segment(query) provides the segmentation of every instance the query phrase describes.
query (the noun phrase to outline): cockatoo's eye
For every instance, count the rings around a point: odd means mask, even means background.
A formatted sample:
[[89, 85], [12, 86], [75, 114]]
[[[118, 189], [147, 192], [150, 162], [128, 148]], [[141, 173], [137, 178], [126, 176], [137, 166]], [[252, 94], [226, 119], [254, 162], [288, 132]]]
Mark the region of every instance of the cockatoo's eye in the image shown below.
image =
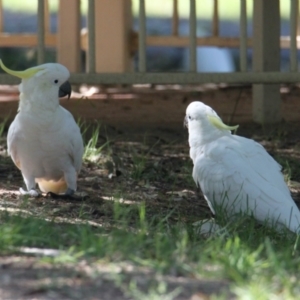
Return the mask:
[[54, 83], [57, 84], [58, 82], [57, 78], [56, 80], [55, 78]]

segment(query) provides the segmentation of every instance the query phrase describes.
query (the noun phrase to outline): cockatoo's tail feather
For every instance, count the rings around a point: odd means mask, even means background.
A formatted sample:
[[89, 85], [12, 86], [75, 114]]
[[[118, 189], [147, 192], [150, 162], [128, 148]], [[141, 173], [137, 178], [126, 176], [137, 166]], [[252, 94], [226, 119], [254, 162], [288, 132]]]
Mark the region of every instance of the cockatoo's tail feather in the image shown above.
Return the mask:
[[68, 188], [67, 183], [63, 180], [58, 181], [48, 180], [38, 180], [38, 184], [41, 191], [46, 193], [50, 191], [51, 192], [58, 194], [60, 194], [66, 192], [67, 188]]
[[219, 129], [232, 130], [237, 130], [239, 126], [240, 125], [233, 126], [229, 126], [223, 123], [221, 119], [215, 116], [209, 115], [207, 115], [208, 119], [211, 124]]
[[15, 76], [22, 79], [27, 79], [33, 76], [38, 72], [42, 70], [42, 68], [38, 66], [36, 67], [29, 68], [23, 71], [15, 71], [10, 69], [5, 66], [1, 59], [0, 60], [0, 65], [3, 70], [7, 73], [11, 75]]

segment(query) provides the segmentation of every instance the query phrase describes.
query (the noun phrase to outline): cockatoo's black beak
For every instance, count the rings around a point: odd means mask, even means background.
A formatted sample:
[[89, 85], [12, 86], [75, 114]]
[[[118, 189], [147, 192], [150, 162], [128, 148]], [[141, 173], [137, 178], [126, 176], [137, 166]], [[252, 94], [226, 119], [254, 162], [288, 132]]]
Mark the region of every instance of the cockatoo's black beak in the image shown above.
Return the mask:
[[65, 97], [67, 94], [69, 100], [72, 90], [70, 83], [67, 81], [61, 85], [59, 89], [59, 97], [62, 98], [60, 97]]
[[183, 123], [184, 127], [188, 128], [188, 118], [189, 117], [185, 116], [184, 121]]

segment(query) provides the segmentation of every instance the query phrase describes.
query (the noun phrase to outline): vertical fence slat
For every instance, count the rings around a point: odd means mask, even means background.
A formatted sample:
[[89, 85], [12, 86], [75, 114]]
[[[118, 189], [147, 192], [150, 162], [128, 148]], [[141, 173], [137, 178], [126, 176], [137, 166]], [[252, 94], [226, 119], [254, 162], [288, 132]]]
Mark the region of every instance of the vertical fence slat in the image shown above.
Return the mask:
[[146, 72], [146, 17], [145, 4], [145, 0], [140, 0], [139, 3], [139, 52], [139, 72]]
[[57, 35], [57, 62], [58, 62], [64, 65], [68, 68], [70, 72], [79, 72], [81, 69], [81, 60], [80, 53], [81, 49], [80, 40], [81, 18], [80, 5], [80, 0], [59, 0], [58, 26]]
[[0, 32], [3, 32], [3, 15], [4, 17], [3, 12], [3, 4], [2, 0], [0, 0]]
[[45, 0], [44, 9], [45, 9], [44, 12], [44, 25], [45, 27], [44, 26], [45, 33], [50, 33], [51, 29], [50, 17], [49, 4], [49, 0]]
[[196, 9], [196, 5], [195, 0], [190, 0], [190, 9], [189, 28], [189, 39], [190, 43], [189, 47], [190, 57], [190, 72], [196, 72], [197, 70], [197, 28]]
[[213, 26], [212, 30], [213, 36], [219, 36], [219, 13], [218, 0], [214, 0], [213, 15], [213, 19], [212, 28]]
[[95, 29], [95, 0], [89, 0], [88, 3], [88, 30], [88, 72], [91, 73], [95, 73], [96, 67], [96, 56]]
[[291, 0], [290, 3], [290, 71], [294, 72], [298, 70], [297, 51], [297, 32], [298, 22], [299, 8], [299, 4], [298, 0]]
[[178, 36], [179, 17], [178, 10], [178, 0], [173, 0], [173, 7], [172, 24], [172, 35], [177, 36]]
[[45, 59], [45, 3], [44, 1], [46, 0], [38, 0], [38, 16], [37, 40], [38, 38], [37, 45], [37, 60], [38, 64], [40, 64], [44, 63]]
[[[280, 0], [253, 0], [253, 72], [280, 72]], [[282, 120], [280, 85], [276, 84], [260, 84], [254, 84], [252, 89], [253, 93], [252, 100], [252, 104], [253, 120], [258, 123], [263, 124], [268, 124], [279, 122]]]
[[243, 72], [247, 71], [247, 5], [246, 0], [241, 0], [240, 3], [240, 71]]

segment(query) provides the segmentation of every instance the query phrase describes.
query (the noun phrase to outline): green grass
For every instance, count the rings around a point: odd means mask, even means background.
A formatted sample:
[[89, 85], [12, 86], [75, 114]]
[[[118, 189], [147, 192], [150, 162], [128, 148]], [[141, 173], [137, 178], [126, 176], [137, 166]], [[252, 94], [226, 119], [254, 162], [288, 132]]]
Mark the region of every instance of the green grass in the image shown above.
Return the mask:
[[[24, 247], [31, 249], [53, 249], [58, 251], [58, 255], [50, 256], [41, 254], [35, 265], [47, 263], [54, 268], [80, 268], [84, 265], [90, 270], [85, 274], [90, 282], [99, 282], [108, 279], [130, 299], [173, 299], [184, 291], [189, 291], [192, 287], [188, 282], [215, 282], [215, 296], [209, 299], [229, 299], [229, 293], [234, 293], [238, 299], [297, 299], [300, 292], [300, 249], [298, 237], [286, 231], [280, 232], [258, 224], [250, 217], [242, 217], [230, 222], [220, 210], [217, 222], [227, 228], [218, 235], [207, 237], [200, 236], [191, 216], [179, 208], [180, 203], [173, 200], [173, 196], [162, 198], [157, 191], [153, 203], [145, 197], [145, 193], [158, 181], [168, 186], [169, 191], [176, 191], [179, 179], [185, 188], [196, 188], [191, 178], [192, 165], [190, 159], [179, 163], [180, 156], [175, 157], [177, 164], [171, 159], [179, 150], [178, 145], [170, 143], [165, 153], [158, 145], [145, 138], [139, 145], [130, 143], [126, 152], [122, 153], [120, 143], [110, 145], [122, 159], [128, 172], [112, 185], [101, 175], [97, 175], [101, 185], [99, 193], [105, 197], [107, 190], [111, 189], [111, 200], [94, 200], [65, 204], [46, 199], [12, 199], [13, 206], [6, 206], [5, 197], [1, 197], [0, 226], [0, 257], [25, 256]], [[95, 148], [98, 154], [105, 155], [112, 150], [98, 146], [99, 125], [86, 143], [91, 154]], [[295, 176], [298, 168], [282, 155], [289, 178]], [[48, 285], [41, 288], [52, 291], [61, 283], [52, 279]], [[224, 281], [229, 289], [221, 291], [217, 286]], [[79, 122], [85, 137], [89, 128]], [[136, 189], [139, 181], [146, 181], [141, 189]], [[131, 204], [123, 203], [123, 199], [132, 199]], [[177, 167], [181, 172], [171, 174]], [[178, 283], [186, 281], [187, 287]], [[163, 159], [158, 161], [158, 152]], [[99, 217], [92, 216], [95, 210]], [[102, 164], [96, 161], [91, 165]], [[32, 215], [23, 213], [28, 210]], [[170, 160], [164, 160], [168, 154]], [[22, 211], [14, 210], [16, 206]]]
[[[113, 206], [114, 221], [112, 226], [94, 227], [87, 224], [70, 224], [55, 220], [47, 221], [38, 218], [18, 216], [12, 216], [5, 212], [0, 213], [0, 252], [4, 255], [8, 253], [18, 252], [19, 247], [55, 248], [62, 251], [61, 255], [52, 259], [46, 259], [55, 264], [78, 262], [82, 260], [94, 261], [96, 259], [107, 264], [118, 264], [124, 262], [129, 262], [136, 268], [146, 268], [155, 274], [167, 275], [174, 274], [188, 278], [203, 278], [229, 280], [232, 291], [238, 294], [241, 299], [269, 299], [270, 295], [283, 299], [295, 299], [299, 293], [300, 267], [299, 245], [296, 236], [291, 234], [280, 234], [271, 229], [260, 227], [252, 220], [242, 220], [243, 226], [238, 221], [227, 229], [229, 233], [225, 236], [212, 237], [205, 239], [197, 235], [193, 226], [186, 224], [174, 224], [170, 219], [172, 212], [159, 220], [149, 217], [144, 204], [127, 206], [116, 202]], [[167, 295], [165, 299], [171, 299], [178, 291], [170, 292], [166, 287], [168, 283], [158, 282], [149, 288], [146, 292], [138, 289], [137, 282], [133, 281], [128, 285], [123, 285], [121, 276], [116, 276], [115, 281], [123, 288], [127, 287], [126, 293], [137, 299], [145, 292], [148, 296], [153, 295], [154, 299]]]
[[[131, 175], [132, 179], [139, 181], [139, 180], [146, 179], [151, 180], [153, 177], [158, 175], [156, 171], [162, 171], [157, 169], [160, 167], [152, 162], [152, 160], [150, 163], [150, 154], [151, 150], [155, 147], [158, 142], [154, 143], [149, 149], [147, 149], [146, 142], [147, 137], [145, 136], [143, 145], [142, 145], [141, 149], [135, 149], [132, 147], [128, 150], [131, 154], [132, 164], [132, 168]], [[143, 150], [146, 149], [148, 150]]]
[[[96, 161], [98, 160], [102, 150], [105, 147], [110, 143], [108, 142], [100, 146], [98, 142], [98, 139], [100, 131], [101, 124], [97, 124], [95, 129], [93, 131], [92, 135], [86, 144], [85, 143], [84, 150], [83, 159], [89, 161]], [[88, 128], [82, 132], [83, 136], [88, 129]]]
[[[148, 16], [165, 17], [170, 17], [172, 13], [172, 0], [146, 0], [146, 10]], [[221, 18], [235, 20], [239, 20], [239, 14], [240, 0], [219, 0], [219, 9]], [[3, 2], [4, 8], [14, 11], [23, 11], [32, 13], [36, 11], [37, 4], [37, 0], [18, 1], [20, 0], [4, 0]], [[197, 5], [197, 15], [199, 18], [210, 19], [212, 15], [213, 7], [213, 0], [205, 0], [203, 1], [196, 1]], [[179, 7], [180, 17], [185, 18], [189, 15], [189, 0], [179, 0], [178, 3]], [[283, 18], [288, 19], [289, 15], [290, 1], [286, 0], [281, 0], [281, 14]], [[138, 16], [139, 0], [132, 0], [133, 15]], [[50, 0], [50, 10], [54, 12], [57, 11], [58, 4], [58, 0]], [[247, 1], [248, 16], [250, 17], [252, 14], [253, 0]], [[83, 13], [86, 13], [87, 9], [87, 0], [82, 0], [81, 3]]]
[[0, 122], [0, 139], [3, 135], [6, 127], [6, 125], [8, 121], [8, 117], [6, 117], [6, 118], [1, 121], [3, 122]]

